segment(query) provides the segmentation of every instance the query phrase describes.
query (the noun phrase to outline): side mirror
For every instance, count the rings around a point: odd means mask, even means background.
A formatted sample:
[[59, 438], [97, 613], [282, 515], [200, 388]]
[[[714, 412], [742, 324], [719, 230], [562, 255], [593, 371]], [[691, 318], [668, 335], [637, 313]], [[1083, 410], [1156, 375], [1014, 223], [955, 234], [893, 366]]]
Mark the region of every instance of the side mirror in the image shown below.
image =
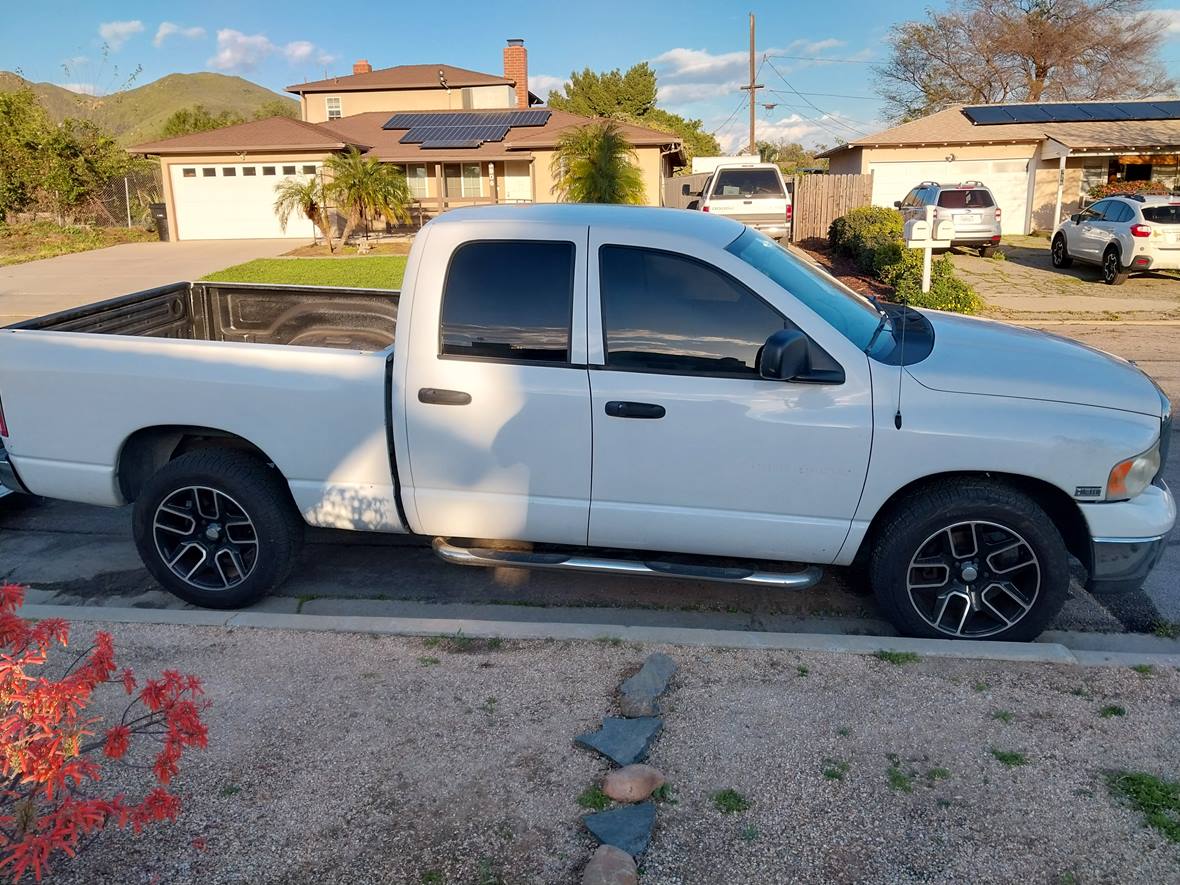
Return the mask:
[[895, 200], [893, 204], [895, 208], [899, 208], [898, 209], [902, 208], [902, 201], [898, 200]]
[[802, 332], [792, 329], [782, 329], [775, 332], [768, 338], [761, 351], [758, 363], [760, 377], [772, 380], [788, 381], [807, 374], [810, 369], [809, 340]]
[[1075, 224], [1079, 224], [1081, 219], [1081, 213], [1077, 213], [1070, 216], [1070, 221]]

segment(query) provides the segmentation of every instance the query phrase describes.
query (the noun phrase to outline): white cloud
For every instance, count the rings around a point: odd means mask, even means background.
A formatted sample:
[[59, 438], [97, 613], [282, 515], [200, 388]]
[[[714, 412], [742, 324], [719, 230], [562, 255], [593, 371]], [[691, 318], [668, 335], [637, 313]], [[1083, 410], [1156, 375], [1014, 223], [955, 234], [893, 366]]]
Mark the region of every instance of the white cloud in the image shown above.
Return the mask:
[[121, 21], [105, 22], [100, 25], [98, 31], [99, 35], [112, 51], [119, 51], [128, 40], [135, 35], [141, 33], [144, 29], [143, 21], [135, 20]]
[[94, 83], [58, 83], [57, 85], [72, 92], [85, 95], [96, 96], [103, 94]]
[[161, 47], [167, 38], [174, 35], [188, 39], [198, 39], [204, 37], [206, 33], [205, 29], [199, 26], [187, 27], [166, 21], [159, 24], [153, 43], [157, 47]]
[[308, 62], [314, 59], [319, 65], [327, 64], [335, 60], [335, 56], [328, 54], [310, 41], [301, 40], [288, 43], [283, 48], [282, 52], [291, 64], [300, 64]]
[[568, 81], [566, 78], [542, 74], [529, 76], [528, 81], [528, 87], [531, 92], [545, 99], [551, 91], [562, 91]]
[[217, 53], [208, 60], [209, 66], [217, 70], [229, 72], [244, 72], [253, 70], [264, 60], [275, 52], [276, 47], [264, 34], [248, 35], [234, 29], [220, 29], [217, 33]]
[[1166, 36], [1170, 38], [1180, 37], [1180, 9], [1161, 9], [1152, 11], [1146, 14], [1155, 16], [1160, 22]]
[[658, 87], [658, 101], [665, 105], [685, 104], [697, 101], [702, 101], [720, 97], [737, 95], [744, 81], [737, 80], [723, 82], [705, 83], [692, 82], [684, 83], [672, 83]]

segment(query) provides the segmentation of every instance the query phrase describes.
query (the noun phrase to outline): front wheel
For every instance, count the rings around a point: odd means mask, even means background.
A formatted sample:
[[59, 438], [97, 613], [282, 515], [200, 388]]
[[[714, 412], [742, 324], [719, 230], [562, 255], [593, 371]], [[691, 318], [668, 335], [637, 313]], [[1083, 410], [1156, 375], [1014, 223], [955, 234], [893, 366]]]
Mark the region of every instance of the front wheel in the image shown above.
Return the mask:
[[935, 638], [1028, 641], [1039, 635], [1061, 608], [1067, 596], [1070, 578], [1068, 556], [1063, 540], [1043, 509], [1031, 498], [1011, 486], [982, 480], [958, 480], [930, 486], [900, 502], [880, 527], [870, 555], [870, 575], [874, 592], [887, 617], [903, 635]]
[[284, 581], [295, 563], [302, 542], [303, 523], [279, 474], [259, 459], [238, 451], [210, 449], [186, 453], [167, 464], [146, 483], [133, 508], [133, 533], [140, 556], [150, 573], [168, 590], [186, 602], [207, 608], [232, 609], [251, 605]]
[[1064, 269], [1071, 267], [1073, 263], [1073, 258], [1069, 255], [1064, 235], [1059, 233], [1054, 237], [1051, 248], [1051, 253], [1052, 263], [1055, 268]]
[[1120, 255], [1118, 249], [1111, 247], [1104, 253], [1102, 265], [1102, 274], [1104, 283], [1111, 285], [1122, 285], [1127, 279], [1129, 274], [1121, 265]]

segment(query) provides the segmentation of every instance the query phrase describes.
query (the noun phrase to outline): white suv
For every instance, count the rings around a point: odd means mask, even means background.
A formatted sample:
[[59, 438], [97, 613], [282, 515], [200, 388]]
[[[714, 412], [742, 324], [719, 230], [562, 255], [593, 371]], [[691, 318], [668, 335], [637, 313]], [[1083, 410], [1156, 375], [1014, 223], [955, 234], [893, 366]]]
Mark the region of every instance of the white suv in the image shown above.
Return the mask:
[[1180, 269], [1180, 197], [1128, 194], [1101, 199], [1058, 225], [1052, 240], [1051, 252], [1053, 266], [1067, 269], [1075, 260], [1100, 265], [1104, 283], [1115, 285], [1123, 283], [1131, 273], [1151, 270]]

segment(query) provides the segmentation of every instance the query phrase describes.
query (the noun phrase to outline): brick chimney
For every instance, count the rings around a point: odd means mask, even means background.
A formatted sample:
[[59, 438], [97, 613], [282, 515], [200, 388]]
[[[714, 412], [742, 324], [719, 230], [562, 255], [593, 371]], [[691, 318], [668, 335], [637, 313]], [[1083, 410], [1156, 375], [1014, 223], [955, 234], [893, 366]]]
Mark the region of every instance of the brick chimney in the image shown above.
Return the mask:
[[524, 40], [519, 38], [509, 38], [503, 52], [504, 78], [515, 82], [516, 107], [526, 110], [529, 106], [527, 51], [524, 45]]
[[354, 62], [352, 70], [353, 74], [358, 74], [371, 73], [373, 69], [370, 63], [366, 59], [361, 59]]

